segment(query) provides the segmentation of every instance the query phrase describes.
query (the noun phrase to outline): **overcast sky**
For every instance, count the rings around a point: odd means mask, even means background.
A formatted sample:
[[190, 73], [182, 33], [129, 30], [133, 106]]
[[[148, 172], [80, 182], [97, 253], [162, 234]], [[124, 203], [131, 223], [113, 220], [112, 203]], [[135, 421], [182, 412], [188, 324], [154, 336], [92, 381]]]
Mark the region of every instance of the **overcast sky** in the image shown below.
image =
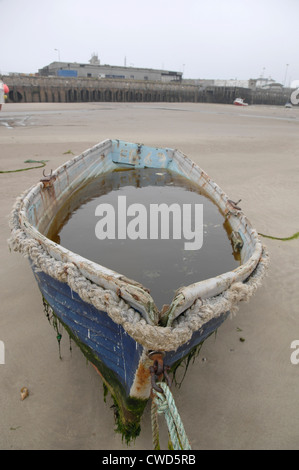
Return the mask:
[[289, 84], [291, 80], [299, 79], [299, 0], [112, 0], [0, 0], [0, 15], [1, 19], [0, 34], [1, 45], [0, 60], [0, 74], [11, 72], [36, 73], [38, 69], [60, 58], [61, 61], [87, 63], [94, 51], [103, 64], [133, 66], [182, 71], [185, 78], [245, 79], [270, 76], [279, 82]]

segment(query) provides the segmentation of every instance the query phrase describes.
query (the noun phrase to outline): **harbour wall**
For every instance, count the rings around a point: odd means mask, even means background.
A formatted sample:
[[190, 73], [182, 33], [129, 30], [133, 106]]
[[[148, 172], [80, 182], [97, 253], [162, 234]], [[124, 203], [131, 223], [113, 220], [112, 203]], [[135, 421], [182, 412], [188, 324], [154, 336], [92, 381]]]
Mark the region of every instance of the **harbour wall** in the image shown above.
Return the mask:
[[24, 76], [4, 76], [3, 81], [8, 85], [10, 90], [6, 102], [24, 103], [35, 102], [141, 102], [173, 102], [216, 103], [231, 104], [235, 98], [241, 97], [249, 104], [284, 105], [289, 101], [292, 89], [267, 90], [236, 87], [202, 86], [179, 83], [169, 83], [131, 80], [101, 79], [83, 79], [64, 77], [50, 77]]

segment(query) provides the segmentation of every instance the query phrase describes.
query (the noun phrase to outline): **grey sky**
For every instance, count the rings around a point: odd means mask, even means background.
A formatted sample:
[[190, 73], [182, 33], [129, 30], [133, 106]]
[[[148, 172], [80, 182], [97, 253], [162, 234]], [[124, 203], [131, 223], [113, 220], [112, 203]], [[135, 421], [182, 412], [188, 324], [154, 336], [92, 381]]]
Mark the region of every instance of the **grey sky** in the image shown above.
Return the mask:
[[61, 61], [87, 63], [93, 52], [97, 53], [102, 64], [124, 65], [125, 61], [127, 66], [159, 68], [184, 72], [184, 78], [195, 78], [244, 79], [270, 76], [280, 82], [299, 79], [299, 0], [104, 0], [0, 0], [1, 16], [0, 38], [1, 42], [0, 73], [15, 72], [34, 73], [44, 66], [56, 60], [60, 57]]

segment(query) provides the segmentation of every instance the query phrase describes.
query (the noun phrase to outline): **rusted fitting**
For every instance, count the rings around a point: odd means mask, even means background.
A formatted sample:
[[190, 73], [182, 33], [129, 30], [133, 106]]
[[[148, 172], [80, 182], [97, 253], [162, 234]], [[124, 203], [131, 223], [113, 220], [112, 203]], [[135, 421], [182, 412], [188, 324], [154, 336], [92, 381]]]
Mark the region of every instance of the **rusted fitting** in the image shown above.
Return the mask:
[[231, 201], [233, 200], [228, 199], [228, 203], [236, 210], [242, 210], [238, 205], [241, 201], [241, 200], [240, 198], [237, 202]]
[[169, 388], [170, 386], [171, 388], [172, 381], [169, 375], [168, 376], [169, 369], [170, 371], [170, 366], [168, 366], [164, 365], [164, 374], [165, 380]]
[[235, 231], [234, 230], [231, 234], [231, 241], [233, 246], [233, 250], [236, 252], [242, 251], [241, 250], [243, 246], [243, 240], [239, 232]]
[[153, 389], [161, 393], [164, 391], [156, 384], [156, 383], [158, 379], [158, 376], [156, 375], [155, 368], [154, 366], [150, 366], [149, 371], [150, 369], [151, 379], [151, 385], [152, 389]]
[[164, 352], [156, 351], [151, 351], [148, 353], [148, 357], [152, 360], [153, 360], [153, 366], [150, 367], [150, 371], [152, 375], [154, 374], [156, 378], [156, 380], [162, 380], [163, 376], [164, 366], [163, 359], [165, 355], [165, 353]]
[[40, 182], [42, 182], [45, 188], [46, 187], [51, 186], [56, 179], [56, 176], [54, 175], [52, 169], [49, 175], [45, 175], [44, 169], [43, 171], [43, 178], [41, 178]]
[[159, 351], [150, 351], [147, 356], [154, 361], [153, 365], [149, 367], [150, 372], [151, 376], [151, 384], [153, 389], [161, 393], [163, 392], [161, 388], [157, 385], [156, 381], [162, 381], [164, 375], [164, 377], [166, 382], [169, 387], [171, 386], [171, 380], [168, 373], [171, 367], [164, 365], [163, 359], [166, 353]]
[[165, 352], [164, 351], [160, 351], [150, 350], [147, 354], [150, 359], [154, 360], [158, 357], [163, 357], [165, 356]]

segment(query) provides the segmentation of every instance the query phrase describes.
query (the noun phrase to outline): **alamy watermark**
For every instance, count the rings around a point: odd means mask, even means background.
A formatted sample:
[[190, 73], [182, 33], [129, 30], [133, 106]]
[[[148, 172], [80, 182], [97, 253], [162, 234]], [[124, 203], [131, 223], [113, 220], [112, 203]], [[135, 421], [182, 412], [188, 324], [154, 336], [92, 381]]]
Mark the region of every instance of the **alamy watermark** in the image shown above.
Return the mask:
[[294, 350], [290, 357], [291, 363], [294, 365], [298, 365], [299, 363], [299, 340], [293, 340], [290, 346], [292, 350], [293, 348]]
[[0, 340], [0, 365], [3, 364], [1, 365], [5, 364], [5, 347], [4, 342]]
[[298, 88], [292, 92], [291, 97], [290, 99], [292, 104], [294, 105], [298, 105], [299, 103], [299, 88]]
[[143, 239], [149, 239], [153, 240], [160, 239], [184, 239], [184, 250], [198, 250], [202, 247], [203, 241], [203, 204], [181, 204], [175, 203], [168, 205], [166, 203], [156, 204], [149, 204], [149, 214], [147, 207], [140, 203], [134, 203], [127, 206], [126, 196], [118, 196], [118, 200], [116, 210], [112, 204], [106, 203], [99, 204], [96, 208], [95, 215], [101, 217], [95, 227], [95, 235], [100, 240], [108, 239], [112, 240], [117, 239], [124, 239], [128, 238], [132, 240]]

